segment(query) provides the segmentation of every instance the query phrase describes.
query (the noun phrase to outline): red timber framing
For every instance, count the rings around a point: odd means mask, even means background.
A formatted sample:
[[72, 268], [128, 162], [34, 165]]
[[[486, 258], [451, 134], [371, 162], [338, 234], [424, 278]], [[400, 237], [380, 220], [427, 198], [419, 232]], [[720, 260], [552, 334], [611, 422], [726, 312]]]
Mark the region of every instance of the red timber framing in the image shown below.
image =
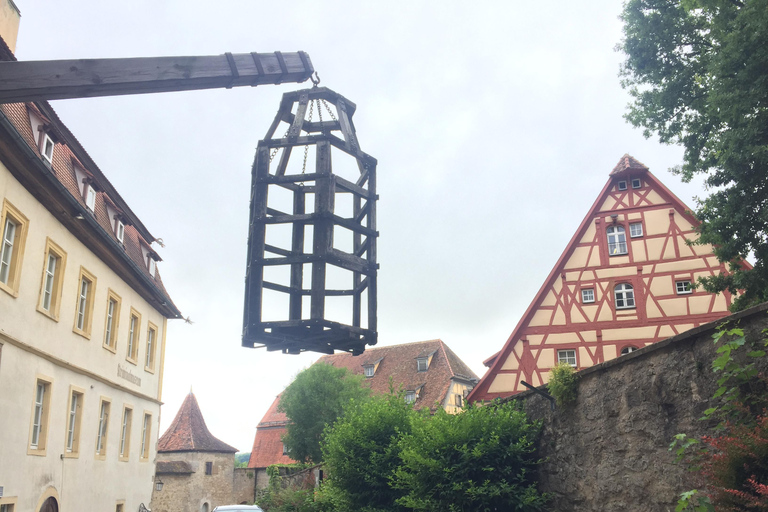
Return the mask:
[[483, 363], [490, 368], [467, 399], [471, 401], [485, 401], [525, 391], [521, 381], [537, 386], [547, 383], [549, 371], [559, 360], [574, 364], [577, 369], [585, 368], [617, 357], [626, 352], [654, 343], [727, 315], [733, 297], [727, 292], [715, 295], [696, 287], [697, 278], [726, 272], [725, 266], [717, 261], [710, 246], [688, 245], [686, 241], [696, 239], [695, 228], [699, 223], [684, 204], [639, 162], [626, 154], [610, 174], [610, 178], [541, 288], [501, 350]]

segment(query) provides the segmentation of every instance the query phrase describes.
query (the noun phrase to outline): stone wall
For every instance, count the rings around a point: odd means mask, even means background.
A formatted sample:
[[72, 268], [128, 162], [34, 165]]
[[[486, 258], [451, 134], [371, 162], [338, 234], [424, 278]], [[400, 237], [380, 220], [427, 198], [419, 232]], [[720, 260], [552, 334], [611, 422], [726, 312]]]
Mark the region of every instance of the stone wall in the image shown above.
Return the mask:
[[[153, 490], [150, 508], [154, 512], [198, 512], [206, 510], [211, 511], [217, 506], [233, 504], [234, 453], [184, 452], [158, 453], [157, 460], [180, 461], [187, 462], [194, 472], [190, 474], [179, 475], [167, 474], [159, 474], [155, 476], [155, 480], [159, 479], [164, 483], [161, 491]], [[212, 475], [206, 475], [206, 462], [212, 462]]]
[[232, 504], [252, 504], [255, 499], [256, 471], [254, 469], [244, 468], [235, 468], [232, 492], [233, 495]]
[[[553, 494], [550, 510], [563, 512], [610, 511], [657, 512], [673, 511], [680, 493], [696, 487], [695, 475], [674, 462], [674, 454], [667, 449], [677, 433], [699, 436], [714, 424], [698, 420], [711, 405], [710, 398], [717, 388], [717, 377], [710, 368], [716, 350], [711, 336], [723, 320], [711, 323], [597, 366], [581, 371], [576, 403], [551, 411], [549, 400], [531, 391], [516, 395], [513, 399], [522, 400], [529, 417], [544, 421], [538, 454], [547, 461], [539, 469], [540, 490]], [[748, 337], [755, 340], [768, 325], [768, 303], [727, 318], [743, 327]], [[762, 371], [768, 372], [768, 358], [761, 358]]]

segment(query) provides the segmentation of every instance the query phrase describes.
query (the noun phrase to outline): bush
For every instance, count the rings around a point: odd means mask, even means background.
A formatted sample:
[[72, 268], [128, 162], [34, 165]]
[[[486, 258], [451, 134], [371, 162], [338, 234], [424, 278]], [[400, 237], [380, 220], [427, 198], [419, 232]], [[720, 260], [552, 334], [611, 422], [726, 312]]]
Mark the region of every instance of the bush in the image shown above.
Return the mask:
[[398, 502], [410, 509], [434, 512], [455, 512], [495, 510], [516, 511], [543, 511], [547, 498], [537, 491], [534, 478], [534, 469], [539, 462], [534, 455], [535, 443], [540, 428], [539, 424], [529, 422], [525, 414], [513, 402], [478, 407], [470, 405], [462, 414], [450, 415], [440, 408], [433, 417], [415, 417], [411, 434], [403, 437], [400, 442], [400, 458], [402, 463], [395, 473], [394, 485], [406, 493]]
[[574, 369], [566, 363], [558, 363], [555, 367], [551, 369], [548, 385], [549, 393], [555, 398], [557, 405], [564, 406], [576, 400], [577, 382], [578, 378]]

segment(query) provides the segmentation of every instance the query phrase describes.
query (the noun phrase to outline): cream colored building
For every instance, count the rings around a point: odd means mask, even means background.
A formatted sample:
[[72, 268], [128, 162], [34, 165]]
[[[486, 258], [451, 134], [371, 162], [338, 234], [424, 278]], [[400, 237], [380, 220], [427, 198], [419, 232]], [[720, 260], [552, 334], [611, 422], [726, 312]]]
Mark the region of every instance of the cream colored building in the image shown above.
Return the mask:
[[[142, 503], [148, 506], [152, 491], [160, 411], [167, 318], [181, 317], [163, 287], [157, 268], [159, 257], [152, 247], [154, 239], [46, 102], [0, 105], [0, 491], [0, 512], [77, 511], [138, 511]], [[9, 47], [0, 39], [0, 60], [14, 60]]]

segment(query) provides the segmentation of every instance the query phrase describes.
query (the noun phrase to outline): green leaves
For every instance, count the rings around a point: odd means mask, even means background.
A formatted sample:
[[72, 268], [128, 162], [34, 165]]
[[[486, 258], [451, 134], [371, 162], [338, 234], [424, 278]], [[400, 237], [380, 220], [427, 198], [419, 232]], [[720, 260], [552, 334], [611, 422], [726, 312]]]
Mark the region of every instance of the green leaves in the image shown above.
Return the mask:
[[[642, 128], [646, 137], [656, 134], [661, 142], [679, 144], [685, 148], [683, 165], [674, 170], [687, 182], [697, 173], [707, 174], [706, 183], [714, 192], [697, 204], [696, 215], [702, 222], [696, 244], [711, 244], [718, 259], [729, 264], [731, 273], [702, 278], [700, 282], [707, 291], [739, 294], [731, 309], [738, 310], [768, 299], [768, 213], [768, 188], [765, 183], [768, 172], [768, 76], [768, 0], [727, 1], [723, 0], [628, 0], [623, 11], [624, 37], [618, 48], [627, 56], [619, 74], [632, 99], [625, 117], [634, 126]], [[751, 270], [744, 263], [743, 256], [754, 253], [756, 264]]]

